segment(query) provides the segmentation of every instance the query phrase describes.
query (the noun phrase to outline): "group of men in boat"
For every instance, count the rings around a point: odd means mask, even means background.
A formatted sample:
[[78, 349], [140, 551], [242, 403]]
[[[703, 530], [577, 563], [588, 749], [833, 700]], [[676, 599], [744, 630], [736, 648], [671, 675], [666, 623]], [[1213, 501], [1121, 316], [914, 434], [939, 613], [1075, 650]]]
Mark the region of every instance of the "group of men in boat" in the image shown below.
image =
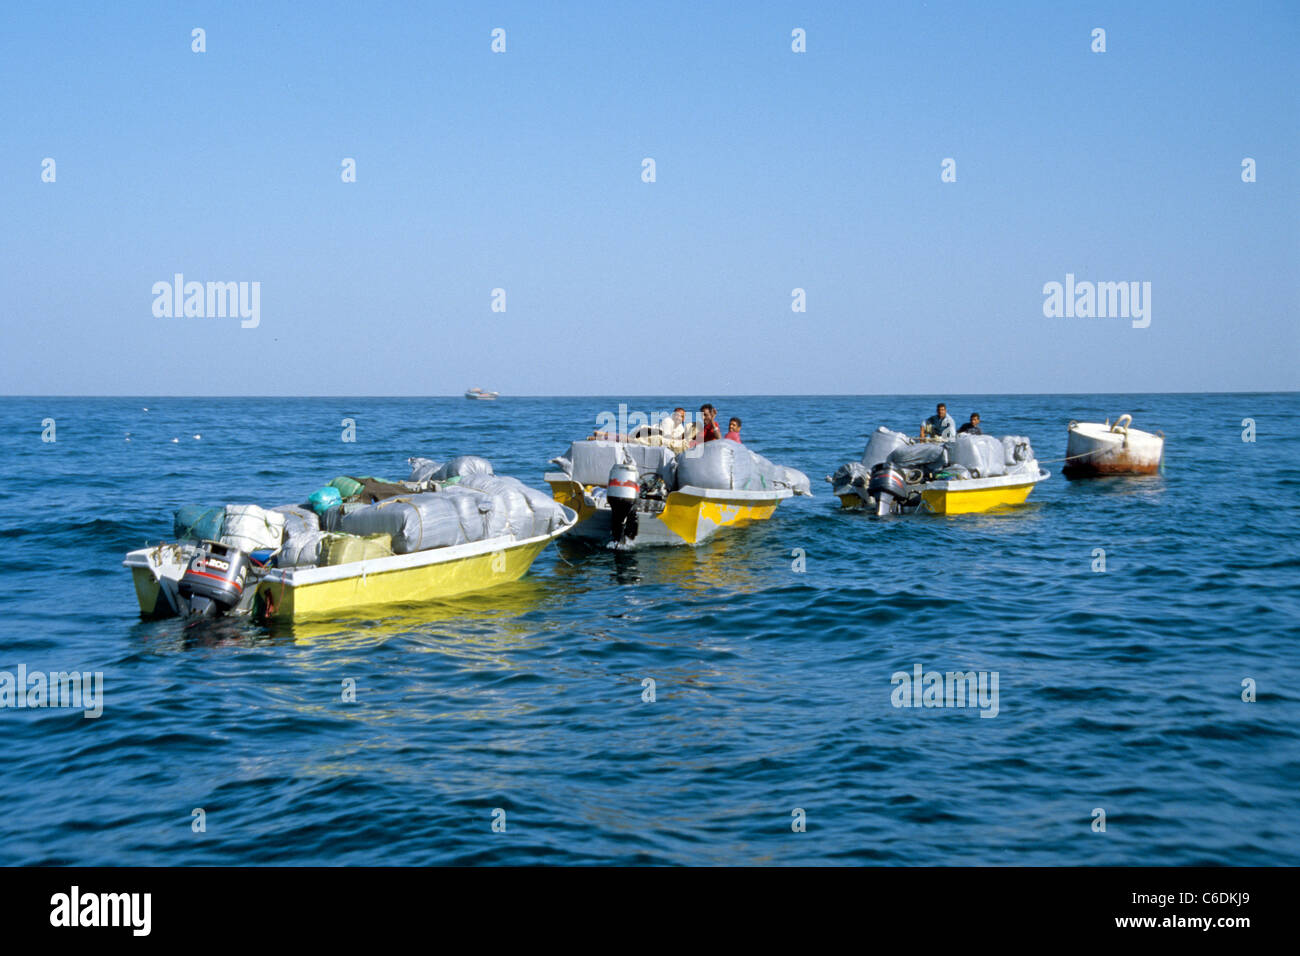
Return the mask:
[[720, 426], [716, 407], [710, 403], [706, 403], [699, 408], [698, 422], [687, 422], [687, 413], [684, 407], [677, 407], [655, 426], [642, 426], [625, 435], [597, 430], [590, 438], [595, 440], [636, 441], [658, 440], [665, 443], [680, 444], [690, 447], [717, 440], [729, 440], [741, 443], [742, 420], [734, 415], [729, 419], [728, 430], [724, 435]]
[[946, 404], [941, 402], [937, 405], [936, 414], [929, 416], [922, 425], [920, 437], [924, 439], [930, 438], [942, 441], [954, 441], [957, 435], [965, 433], [977, 435], [983, 434], [980, 425], [981, 418], [978, 412], [971, 413], [969, 420], [957, 428], [952, 417], [948, 414]]
[[[731, 440], [741, 444], [742, 419], [734, 416], [729, 419], [727, 432], [723, 434], [720, 428], [716, 406], [706, 402], [699, 409], [698, 422], [687, 422], [687, 413], [684, 407], [678, 407], [654, 426], [643, 426], [626, 435], [604, 431], [595, 431], [588, 440], [640, 441], [654, 440], [694, 447], [705, 442], [717, 440]], [[953, 419], [948, 413], [946, 403], [939, 402], [934, 415], [929, 416], [921, 426], [920, 438], [951, 442], [960, 434], [982, 435], [980, 413], [972, 412], [968, 421], [957, 427]]]

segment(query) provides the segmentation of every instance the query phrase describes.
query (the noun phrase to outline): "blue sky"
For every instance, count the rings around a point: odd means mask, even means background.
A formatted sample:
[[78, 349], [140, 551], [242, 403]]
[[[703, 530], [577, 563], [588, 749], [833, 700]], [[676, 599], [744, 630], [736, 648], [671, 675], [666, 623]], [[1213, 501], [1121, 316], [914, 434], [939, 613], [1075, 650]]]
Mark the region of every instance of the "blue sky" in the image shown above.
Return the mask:
[[[473, 383], [515, 394], [946, 393], [1296, 389], [1300, 351], [1300, 3], [989, 4], [935, 2], [826, 4], [159, 4], [10, 6], [0, 38], [0, 314], [5, 325], [1, 391], [10, 394], [456, 394]], [[155, 318], [152, 286], [179, 271], [189, 280], [261, 282], [260, 325], [248, 330], [231, 318]], [[1043, 284], [1078, 280], [1151, 282], [1151, 326], [1138, 330], [1126, 319], [1045, 318]], [[791, 312], [791, 289], [806, 289], [807, 312]], [[357, 182], [340, 182], [343, 158], [356, 159]], [[1242, 158], [1256, 160], [1257, 182], [1241, 182]], [[206, 30], [206, 53], [191, 52], [192, 28]], [[791, 52], [793, 28], [806, 30], [807, 53]], [[506, 312], [490, 311], [492, 289], [506, 289]], [[1106, 29], [1106, 53], [1091, 52], [1093, 28]], [[495, 27], [506, 29], [506, 53], [490, 52]], [[945, 157], [956, 160], [957, 182], [940, 182]], [[642, 158], [655, 159], [657, 182], [642, 182]], [[41, 182], [43, 158], [56, 160], [56, 182]]]

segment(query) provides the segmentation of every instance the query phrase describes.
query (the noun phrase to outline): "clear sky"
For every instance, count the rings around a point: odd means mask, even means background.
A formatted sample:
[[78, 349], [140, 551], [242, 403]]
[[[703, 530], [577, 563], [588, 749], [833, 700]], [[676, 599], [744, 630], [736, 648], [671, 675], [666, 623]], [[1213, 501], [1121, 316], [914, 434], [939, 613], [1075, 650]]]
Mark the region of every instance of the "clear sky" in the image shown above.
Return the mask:
[[[1300, 3], [750, 3], [212, 4], [6, 4], [0, 36], [0, 372], [4, 394], [456, 394], [472, 383], [515, 394], [947, 393], [1295, 389], [1300, 382]], [[188, 280], [260, 282], [260, 324], [245, 330], [237, 318], [155, 317], [153, 285], [179, 272]], [[1043, 285], [1076, 280], [1151, 282], [1151, 325], [1139, 330], [1123, 318], [1045, 318]], [[341, 182], [343, 158], [356, 159], [356, 183]], [[506, 53], [492, 53], [492, 29], [506, 30]], [[193, 28], [205, 29], [206, 53], [191, 52]], [[791, 52], [793, 29], [806, 30], [806, 53]], [[506, 289], [506, 312], [492, 312], [492, 289]], [[807, 312], [792, 312], [792, 289], [805, 289]], [[1242, 182], [1243, 158], [1255, 159], [1257, 182]], [[956, 182], [941, 182], [943, 159], [956, 160]], [[642, 182], [643, 158], [655, 159], [656, 182]], [[1106, 53], [1091, 51], [1096, 27], [1106, 30]], [[55, 159], [55, 182], [41, 181], [44, 158]]]

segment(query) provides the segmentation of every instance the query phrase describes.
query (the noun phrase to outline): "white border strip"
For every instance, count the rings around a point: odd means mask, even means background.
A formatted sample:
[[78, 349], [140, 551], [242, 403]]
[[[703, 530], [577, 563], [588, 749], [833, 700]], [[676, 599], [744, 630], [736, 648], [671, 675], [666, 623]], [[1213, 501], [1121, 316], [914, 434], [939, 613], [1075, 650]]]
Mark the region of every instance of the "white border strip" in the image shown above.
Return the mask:
[[[684, 486], [669, 492], [669, 496], [678, 493], [710, 500], [755, 501], [777, 501], [793, 497], [794, 493], [792, 489], [776, 488], [768, 490], [735, 490], [707, 489], [694, 486]], [[544, 474], [543, 480], [549, 483], [571, 484], [583, 487], [568, 475], [560, 472], [549, 472]]]
[[1049, 478], [1051, 474], [1039, 468], [1035, 459], [1031, 463], [1036, 472], [1032, 477], [1022, 473], [982, 478], [941, 480], [928, 482], [919, 486], [920, 490], [932, 490], [958, 492], [963, 491], [972, 491], [1004, 487], [1017, 487], [1036, 484]]
[[684, 486], [669, 493], [687, 495], [712, 500], [761, 501], [771, 501], [782, 500], [793, 497], [794, 493], [791, 489], [778, 488], [757, 491], [749, 490], [733, 490], [707, 489], [694, 486]]
[[509, 535], [459, 545], [423, 550], [409, 553], [324, 567], [280, 569], [271, 569], [261, 576], [261, 582], [282, 583], [289, 588], [352, 578], [360, 576], [430, 566], [523, 547], [531, 544], [548, 542], [570, 530], [576, 523], [576, 515], [569, 509], [571, 517], [563, 527], [549, 534], [519, 540]]

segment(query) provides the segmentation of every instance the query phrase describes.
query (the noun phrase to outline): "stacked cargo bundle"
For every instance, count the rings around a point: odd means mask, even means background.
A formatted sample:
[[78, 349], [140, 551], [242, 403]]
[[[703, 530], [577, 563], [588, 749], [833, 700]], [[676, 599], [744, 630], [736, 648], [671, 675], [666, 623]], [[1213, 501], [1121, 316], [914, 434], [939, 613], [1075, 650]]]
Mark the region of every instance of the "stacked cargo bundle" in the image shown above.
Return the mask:
[[441, 464], [425, 458], [410, 458], [411, 474], [405, 482], [390, 482], [371, 477], [340, 476], [312, 494], [305, 505], [284, 505], [266, 510], [255, 505], [228, 505], [222, 508], [183, 507], [174, 516], [175, 537], [188, 542], [214, 541], [250, 554], [255, 562], [285, 568], [330, 566], [396, 554], [403, 554], [508, 536], [520, 540], [549, 534], [563, 526], [565, 519], [562, 507], [545, 494], [509, 477], [495, 475], [489, 461], [475, 456], [462, 456]]
[[998, 438], [990, 435], [963, 433], [946, 442], [915, 439], [881, 425], [871, 435], [861, 460], [844, 464], [827, 478], [835, 494], [841, 496], [854, 494], [855, 488], [866, 488], [874, 471], [885, 465], [895, 467], [913, 484], [931, 480], [959, 480], [1017, 475], [1036, 476], [1039, 470], [1029, 438], [1011, 435]]
[[777, 465], [738, 442], [720, 440], [708, 442], [690, 449], [677, 456], [677, 470], [678, 486], [691, 486], [705, 489], [759, 491], [778, 489], [788, 489], [799, 495], [811, 495], [811, 487], [808, 477], [796, 469]]
[[641, 480], [655, 474], [663, 480], [665, 489], [674, 490], [687, 486], [715, 490], [747, 490], [752, 491], [788, 488], [798, 494], [811, 494], [811, 486], [808, 477], [795, 469], [776, 465], [742, 444], [732, 441], [711, 441], [675, 454], [668, 447], [602, 440], [573, 442], [566, 454], [551, 460], [570, 479], [586, 487], [604, 488], [615, 465], [634, 465]]

